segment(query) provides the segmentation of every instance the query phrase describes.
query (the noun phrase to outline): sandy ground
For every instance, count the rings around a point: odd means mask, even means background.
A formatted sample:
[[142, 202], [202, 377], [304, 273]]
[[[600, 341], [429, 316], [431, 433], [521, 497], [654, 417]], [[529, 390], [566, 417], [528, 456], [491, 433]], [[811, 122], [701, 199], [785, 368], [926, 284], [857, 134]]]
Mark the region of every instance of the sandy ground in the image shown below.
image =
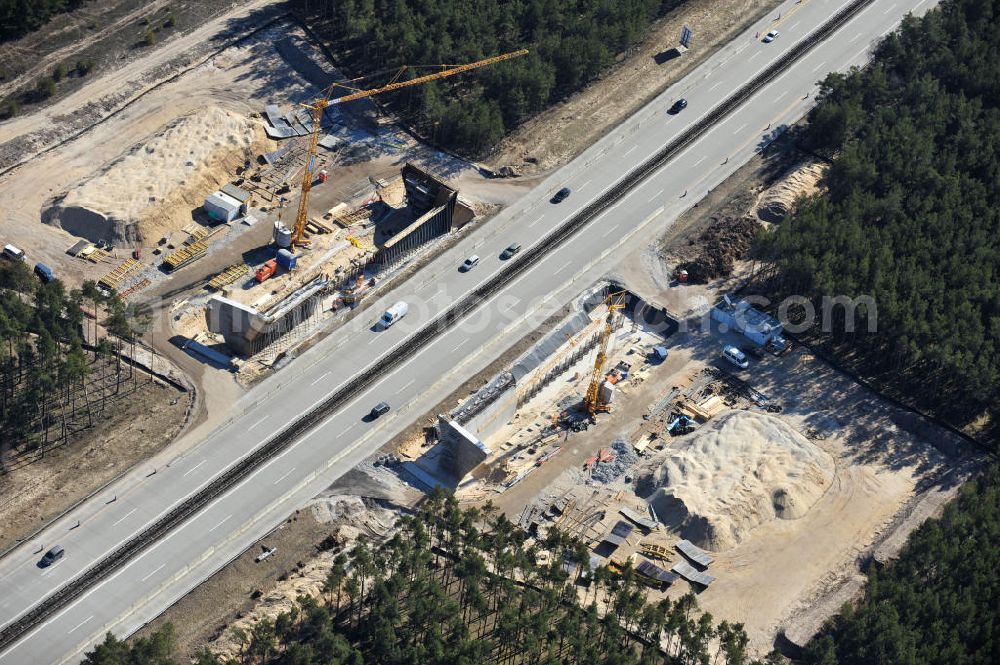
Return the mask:
[[[41, 260], [72, 282], [76, 279], [96, 278], [110, 270], [109, 265], [95, 265], [68, 256], [63, 252], [77, 240], [67, 232], [39, 221], [54, 198], [73, 190], [110, 164], [160, 132], [172, 122], [212, 105], [243, 117], [261, 110], [264, 103], [279, 95], [283, 100], [300, 95], [303, 88], [271, 46], [272, 40], [284, 35], [284, 31], [274, 28], [202, 65], [192, 72], [160, 87], [141, 98], [123, 111], [79, 138], [20, 167], [0, 181], [0, 207], [8, 212], [0, 222], [0, 235], [13, 241], [26, 251], [31, 260]], [[79, 91], [89, 99], [100, 99], [118, 80], [112, 74]], [[13, 127], [17, 123], [44, 123], [47, 119], [34, 114], [0, 126], [1, 132], [27, 131], [30, 127]], [[61, 103], [70, 103], [75, 96]]]
[[0, 551], [8, 548], [18, 539], [26, 537], [73, 505], [133, 466], [166, 447], [175, 437], [183, 424], [191, 396], [159, 382], [149, 383], [149, 376], [141, 375], [138, 390], [121, 402], [110, 408], [105, 419], [65, 446], [55, 449], [39, 461], [17, 468], [0, 479]]
[[[248, 628], [264, 617], [272, 618], [288, 609], [300, 593], [320, 597], [323, 581], [336, 554], [350, 548], [360, 534], [375, 539], [388, 533], [400, 512], [397, 507], [411, 505], [421, 497], [420, 493], [400, 483], [390, 471], [363, 465], [344, 476], [307, 506], [291, 515], [283, 525], [260, 540], [261, 547], [252, 547], [193, 591], [137, 634], [144, 635], [171, 621], [177, 629], [179, 652], [194, 658], [205, 646], [219, 654], [233, 654], [240, 646], [230, 630], [236, 627]], [[276, 552], [261, 563], [254, 561], [263, 546], [276, 548]]]
[[717, 415], [693, 433], [673, 441], [665, 452], [655, 456], [648, 464], [649, 481], [657, 488], [648, 499], [659, 519], [695, 545], [711, 551], [724, 551], [733, 547], [758, 528], [775, 520], [795, 520], [805, 516], [829, 487], [833, 477], [834, 465], [833, 458], [780, 418], [769, 414], [732, 410]]

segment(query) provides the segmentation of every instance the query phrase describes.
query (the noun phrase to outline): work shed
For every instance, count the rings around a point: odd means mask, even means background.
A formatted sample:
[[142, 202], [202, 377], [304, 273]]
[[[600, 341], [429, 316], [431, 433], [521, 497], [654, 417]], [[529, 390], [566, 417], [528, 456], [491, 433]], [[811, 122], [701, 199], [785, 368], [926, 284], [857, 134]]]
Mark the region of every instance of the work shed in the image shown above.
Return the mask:
[[620, 546], [625, 543], [634, 530], [634, 526], [627, 522], [619, 520], [614, 526], [609, 533], [605, 535], [595, 552], [602, 556], [608, 557]]
[[221, 191], [217, 191], [206, 198], [203, 207], [208, 216], [215, 220], [229, 223], [240, 216], [244, 211], [244, 204], [237, 199]]

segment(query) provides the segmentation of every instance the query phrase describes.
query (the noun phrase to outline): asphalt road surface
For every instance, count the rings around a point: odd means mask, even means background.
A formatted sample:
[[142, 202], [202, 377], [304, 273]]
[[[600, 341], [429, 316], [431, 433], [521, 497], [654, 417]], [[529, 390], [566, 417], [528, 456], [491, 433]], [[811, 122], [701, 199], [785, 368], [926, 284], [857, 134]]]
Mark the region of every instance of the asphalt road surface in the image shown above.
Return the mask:
[[[120, 636], [132, 633], [257, 540], [348, 469], [389, 440], [460, 383], [610, 266], [615, 249], [631, 239], [651, 239], [765, 145], [773, 130], [796, 121], [812, 105], [817, 83], [827, 72], [865, 63], [872, 43], [896, 26], [906, 12], [922, 13], [934, 0], [878, 0], [786, 71], [549, 256], [515, 279], [468, 318], [416, 353], [407, 348], [406, 337], [503, 266], [498, 253], [515, 240], [527, 249], [645, 160], [840, 9], [847, 0], [791, 0], [734, 41], [512, 207], [441, 256], [372, 309], [308, 351], [235, 405], [233, 417], [195, 448], [161, 468], [141, 467], [0, 560], [0, 624], [8, 624], [126, 541], [385, 354], [407, 354], [406, 360], [261, 468], [0, 654], [0, 665], [74, 662], [109, 630]], [[370, 327], [385, 307], [399, 299], [410, 303], [408, 315], [386, 331], [376, 332]], [[35, 566], [43, 551], [56, 544], [65, 547], [66, 557], [46, 570]], [[371, 423], [364, 419], [374, 404], [384, 399], [394, 411]], [[457, 271], [463, 259], [474, 252], [483, 258], [468, 274]], [[679, 97], [688, 100], [688, 107], [674, 116], [665, 112]], [[564, 185], [573, 193], [558, 205], [548, 201]], [[758, 37], [776, 27], [781, 35], [766, 45]]]

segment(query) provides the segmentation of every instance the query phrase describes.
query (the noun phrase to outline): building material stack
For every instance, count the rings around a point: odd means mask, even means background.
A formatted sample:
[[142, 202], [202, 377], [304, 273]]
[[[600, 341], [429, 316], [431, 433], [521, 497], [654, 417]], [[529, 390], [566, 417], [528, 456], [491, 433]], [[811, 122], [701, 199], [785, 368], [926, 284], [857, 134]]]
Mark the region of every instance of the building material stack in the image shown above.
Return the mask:
[[163, 260], [163, 264], [171, 270], [176, 270], [187, 265], [204, 256], [207, 252], [207, 239], [203, 238], [177, 250], [167, 255]]

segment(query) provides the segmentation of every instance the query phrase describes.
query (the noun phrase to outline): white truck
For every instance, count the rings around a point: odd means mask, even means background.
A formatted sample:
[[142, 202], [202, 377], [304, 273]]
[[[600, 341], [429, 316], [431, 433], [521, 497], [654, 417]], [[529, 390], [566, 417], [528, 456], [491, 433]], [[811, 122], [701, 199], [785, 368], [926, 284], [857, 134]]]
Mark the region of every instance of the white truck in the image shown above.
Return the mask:
[[408, 306], [406, 302], [400, 301], [397, 302], [387, 309], [379, 320], [379, 325], [382, 329], [386, 329], [391, 326], [408, 313]]

